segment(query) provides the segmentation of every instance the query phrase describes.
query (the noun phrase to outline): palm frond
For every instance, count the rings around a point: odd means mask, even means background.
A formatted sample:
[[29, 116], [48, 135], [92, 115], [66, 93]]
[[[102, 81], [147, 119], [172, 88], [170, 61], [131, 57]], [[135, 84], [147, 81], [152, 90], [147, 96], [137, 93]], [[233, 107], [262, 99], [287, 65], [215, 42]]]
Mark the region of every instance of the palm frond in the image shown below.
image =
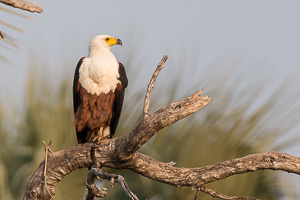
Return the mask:
[[[7, 21], [0, 20], [0, 47], [2, 47], [0, 50], [0, 61], [10, 62], [10, 60], [4, 55], [5, 53], [4, 52], [10, 51], [14, 49], [18, 49], [20, 48], [17, 44], [15, 39], [13, 39], [10, 33], [10, 31], [16, 31], [22, 33], [26, 33], [26, 31], [25, 30], [7, 22]], [[26, 19], [32, 19], [32, 18], [28, 16], [3, 7], [0, 7], [0, 12], [13, 14], [11, 15], [14, 16], [20, 17]]]
[[34, 19], [31, 17], [18, 12], [5, 8], [1, 6], [0, 5], [0, 10], [5, 12], [10, 13], [16, 16], [22, 17], [28, 19]]

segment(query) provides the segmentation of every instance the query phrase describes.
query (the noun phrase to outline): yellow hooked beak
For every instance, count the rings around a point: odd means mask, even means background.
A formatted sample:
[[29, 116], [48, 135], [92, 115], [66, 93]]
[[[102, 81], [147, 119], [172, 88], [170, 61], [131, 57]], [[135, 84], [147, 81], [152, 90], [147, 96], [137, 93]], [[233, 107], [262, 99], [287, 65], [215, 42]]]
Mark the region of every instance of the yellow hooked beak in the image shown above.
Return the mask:
[[122, 41], [121, 40], [117, 38], [116, 38], [109, 37], [105, 38], [105, 40], [110, 46], [117, 45], [121, 45], [122, 47]]

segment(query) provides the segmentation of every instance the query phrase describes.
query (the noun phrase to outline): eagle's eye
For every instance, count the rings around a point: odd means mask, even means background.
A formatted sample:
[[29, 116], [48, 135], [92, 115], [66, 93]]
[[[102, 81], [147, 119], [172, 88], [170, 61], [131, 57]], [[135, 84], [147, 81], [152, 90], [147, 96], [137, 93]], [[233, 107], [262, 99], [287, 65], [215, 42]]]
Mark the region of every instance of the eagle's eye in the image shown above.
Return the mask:
[[109, 38], [104, 39], [107, 41], [109, 41]]

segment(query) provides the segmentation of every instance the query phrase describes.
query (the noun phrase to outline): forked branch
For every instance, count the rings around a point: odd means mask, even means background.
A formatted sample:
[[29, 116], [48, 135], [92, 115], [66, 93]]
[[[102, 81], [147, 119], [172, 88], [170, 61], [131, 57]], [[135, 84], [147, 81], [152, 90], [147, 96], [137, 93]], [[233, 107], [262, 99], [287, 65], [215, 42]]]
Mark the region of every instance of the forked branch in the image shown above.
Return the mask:
[[122, 186], [121, 187], [127, 196], [132, 200], [138, 200], [137, 196], [131, 191], [126, 182], [123, 176], [104, 172], [99, 168], [91, 168], [89, 173], [88, 174], [87, 179], [88, 193], [86, 197], [86, 200], [93, 200], [95, 196], [96, 197], [103, 197], [107, 195], [106, 188], [100, 188], [102, 189], [97, 188], [95, 182], [94, 184], [94, 179], [96, 178], [100, 180], [103, 179], [105, 179], [110, 180], [112, 185], [117, 182], [118, 183]]

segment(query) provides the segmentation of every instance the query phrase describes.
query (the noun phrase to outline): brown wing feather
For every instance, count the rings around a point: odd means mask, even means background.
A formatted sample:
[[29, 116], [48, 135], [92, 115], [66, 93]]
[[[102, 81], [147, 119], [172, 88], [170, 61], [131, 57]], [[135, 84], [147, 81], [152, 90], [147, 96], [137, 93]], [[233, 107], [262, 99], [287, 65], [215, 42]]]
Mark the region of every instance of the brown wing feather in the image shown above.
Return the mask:
[[81, 100], [79, 92], [79, 71], [81, 64], [82, 66], [83, 61], [85, 58], [86, 57], [82, 57], [79, 61], [76, 67], [74, 75], [73, 86], [73, 105], [74, 113], [76, 112], [80, 104], [82, 103]]
[[86, 57], [82, 57], [79, 61], [76, 67], [74, 75], [73, 86], [73, 101], [74, 119], [74, 125], [76, 129], [76, 131], [78, 143], [82, 143], [86, 142], [84, 135], [86, 135], [86, 131], [85, 130], [79, 131], [77, 131], [77, 119], [78, 117], [76, 113], [77, 113], [79, 107], [82, 103], [82, 99], [80, 96], [80, 92], [79, 73], [80, 66], [81, 66], [85, 58]]
[[121, 83], [120, 85], [119, 83], [115, 91], [115, 97], [113, 107], [113, 113], [110, 125], [110, 136], [111, 138], [114, 134], [116, 130], [119, 120], [123, 104], [125, 92], [125, 88], [126, 88], [128, 84], [128, 80], [127, 78], [125, 69], [122, 63], [119, 62], [119, 75], [120, 75], [119, 79]]

